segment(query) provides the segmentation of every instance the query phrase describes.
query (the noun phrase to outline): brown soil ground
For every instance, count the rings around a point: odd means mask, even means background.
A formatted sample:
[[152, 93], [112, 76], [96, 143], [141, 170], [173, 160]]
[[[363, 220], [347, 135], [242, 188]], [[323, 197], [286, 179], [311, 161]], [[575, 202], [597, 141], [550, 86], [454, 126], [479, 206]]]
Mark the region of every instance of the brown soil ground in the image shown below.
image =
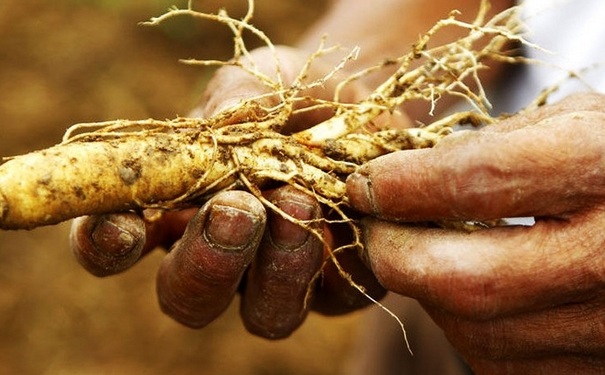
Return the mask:
[[[0, 232], [0, 374], [303, 374], [333, 374], [343, 367], [360, 315], [337, 318], [328, 318], [312, 315], [303, 327], [286, 341], [272, 342], [253, 337], [244, 330], [237, 316], [237, 303], [220, 319], [205, 329], [197, 331], [182, 327], [159, 312], [154, 292], [154, 276], [163, 252], [157, 250], [126, 274], [104, 279], [93, 278], [77, 265], [67, 246], [68, 223], [29, 232]], [[171, 5], [185, 6], [186, 0], [123, 1], [119, 0], [1, 0], [0, 10], [0, 156], [17, 154], [57, 143], [68, 125], [75, 123], [123, 118], [169, 118], [186, 113], [195, 106], [209, 74], [208, 70], [179, 64], [178, 58], [224, 58], [230, 56], [231, 40], [225, 29], [184, 19], [156, 28], [139, 27], [138, 22], [160, 14]], [[322, 0], [292, 0], [280, 1], [258, 0], [255, 24], [279, 43], [286, 43], [296, 37], [325, 6]], [[223, 6], [235, 14], [242, 14], [245, 0], [205, 0], [203, 9], [211, 12]]]

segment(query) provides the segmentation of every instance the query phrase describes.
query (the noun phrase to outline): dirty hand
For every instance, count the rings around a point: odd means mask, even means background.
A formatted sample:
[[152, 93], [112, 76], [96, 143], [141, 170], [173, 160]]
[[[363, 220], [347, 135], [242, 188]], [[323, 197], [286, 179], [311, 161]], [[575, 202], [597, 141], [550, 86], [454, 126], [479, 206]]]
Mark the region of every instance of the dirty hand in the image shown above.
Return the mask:
[[[228, 307], [237, 291], [242, 292], [241, 313], [243, 321], [250, 332], [268, 338], [283, 338], [293, 332], [304, 320], [310, 307], [325, 314], [343, 313], [370, 304], [369, 300], [351, 288], [330, 265], [325, 268], [310, 300], [306, 300], [308, 289], [321, 267], [325, 257], [323, 243], [315, 236], [264, 207], [254, 195], [241, 191], [218, 193], [201, 208], [165, 213], [157, 220], [144, 220], [133, 212], [81, 218], [74, 221], [71, 237], [71, 246], [79, 262], [94, 275], [103, 276], [119, 273], [134, 265], [142, 255], [159, 246], [170, 250], [161, 265], [157, 278], [157, 293], [162, 310], [176, 320], [188, 326], [199, 328], [209, 324]], [[241, 100], [263, 94], [266, 90], [256, 79], [233, 66], [219, 69], [207, 89], [199, 115], [208, 116], [236, 106]], [[323, 211], [316, 200], [296, 189], [285, 186], [265, 193], [265, 197], [283, 211], [300, 220], [320, 219]], [[377, 299], [385, 293], [371, 273], [356, 256], [348, 256], [340, 261]], [[294, 77], [308, 54], [285, 48], [280, 51], [284, 77]], [[291, 131], [316, 123], [329, 114], [313, 112], [293, 119], [286, 130]], [[232, 113], [226, 121], [233, 123], [249, 120], [263, 114], [245, 111]], [[274, 60], [267, 49], [254, 51], [259, 60], [267, 63], [266, 72], [272, 75]], [[257, 110], [276, 104], [271, 97], [265, 97]], [[320, 225], [316, 231], [329, 231]], [[309, 93], [320, 97], [321, 92]], [[316, 89], [329, 91], [329, 87]]]
[[[605, 368], [605, 230], [605, 95], [581, 94], [476, 132], [466, 132], [445, 140], [434, 149], [395, 153], [369, 163], [348, 181], [348, 193], [354, 206], [378, 218], [367, 220], [364, 225], [368, 261], [383, 286], [398, 293], [417, 298], [455, 346], [478, 374], [545, 374], [602, 373]], [[395, 223], [443, 220], [477, 220], [535, 216], [535, 225], [498, 227], [469, 233]]]

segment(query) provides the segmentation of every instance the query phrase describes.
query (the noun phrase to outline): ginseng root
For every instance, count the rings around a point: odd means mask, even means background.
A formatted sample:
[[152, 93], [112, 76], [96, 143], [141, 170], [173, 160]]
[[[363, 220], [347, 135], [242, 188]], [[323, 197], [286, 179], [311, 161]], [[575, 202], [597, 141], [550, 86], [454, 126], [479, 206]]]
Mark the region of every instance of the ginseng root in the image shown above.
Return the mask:
[[[340, 103], [336, 92], [334, 101], [314, 101], [305, 111], [317, 107], [334, 109], [335, 115], [326, 121], [296, 134], [284, 135], [279, 133], [289, 117], [299, 111], [296, 105], [300, 100], [310, 101], [300, 95], [303, 90], [333, 78], [333, 74], [312, 82], [304, 82], [308, 67], [314, 58], [328, 51], [322, 44], [303, 69], [292, 87], [285, 87], [280, 78], [272, 79], [256, 70], [241, 36], [244, 31], [250, 31], [274, 50], [267, 37], [247, 22], [248, 16], [241, 20], [232, 19], [224, 11], [211, 15], [188, 9], [174, 9], [149, 23], [153, 24], [184, 14], [227, 24], [237, 37], [235, 58], [227, 62], [199, 62], [195, 63], [239, 66], [267, 85], [280, 102], [253, 121], [234, 124], [225, 122], [225, 112], [209, 119], [179, 118], [172, 120], [125, 120], [76, 125], [69, 129], [61, 143], [48, 149], [6, 159], [0, 167], [0, 229], [28, 229], [57, 223], [79, 216], [152, 208], [168, 210], [198, 205], [220, 190], [245, 189], [252, 192], [271, 209], [278, 209], [262, 198], [259, 190], [274, 183], [287, 184], [309, 193], [336, 212], [340, 221], [350, 221], [346, 211], [345, 179], [363, 163], [386, 153], [410, 148], [431, 147], [461, 123], [488, 123], [494, 120], [488, 115], [489, 106], [478, 77], [486, 59], [510, 62], [517, 59], [506, 54], [505, 48], [512, 42], [526, 43], [521, 37], [516, 7], [489, 19], [485, 19], [490, 4], [483, 0], [478, 15], [473, 23], [457, 21], [455, 11], [422, 36], [409, 52], [394, 62], [400, 67], [365, 100], [358, 103]], [[468, 101], [474, 107], [470, 112], [457, 113], [426, 126], [404, 130], [369, 131], [371, 122], [382, 113], [396, 110], [403, 102], [420, 99], [434, 103], [443, 95], [453, 95]], [[429, 46], [430, 38], [445, 26], [454, 26], [469, 31], [467, 35], [445, 45]], [[354, 75], [339, 84], [338, 92], [351, 81], [381, 68], [384, 64]], [[242, 111], [257, 105], [254, 98], [241, 104], [232, 111]], [[284, 213], [279, 213], [290, 220], [296, 221]]]
[[[217, 130], [200, 130], [209, 127], [200, 120], [185, 119], [163, 123], [153, 131], [154, 121], [121, 122], [120, 127], [144, 126], [147, 130], [140, 132], [124, 133], [112, 131], [89, 134], [45, 150], [13, 158], [0, 167], [0, 228], [5, 229], [27, 229], [60, 222], [78, 216], [147, 208], [175, 209], [193, 205], [216, 191], [235, 188], [244, 188], [244, 181], [260, 188], [270, 180], [299, 186], [329, 200], [342, 201], [345, 193], [344, 178], [355, 170], [358, 165], [347, 161], [338, 161], [316, 153], [293, 138], [270, 131], [254, 130], [242, 136], [240, 129], [258, 127], [257, 123], [232, 126]], [[395, 143], [403, 143], [411, 147], [431, 146], [439, 137], [439, 133], [409, 130], [396, 132], [378, 133], [370, 137], [360, 135], [347, 140], [328, 142], [325, 152], [358, 161], [365, 159], [352, 152], [348, 154], [346, 148], [353, 146], [356, 153], [377, 155], [386, 152], [376, 141], [382, 138], [396, 138]], [[179, 127], [187, 121], [187, 128]]]

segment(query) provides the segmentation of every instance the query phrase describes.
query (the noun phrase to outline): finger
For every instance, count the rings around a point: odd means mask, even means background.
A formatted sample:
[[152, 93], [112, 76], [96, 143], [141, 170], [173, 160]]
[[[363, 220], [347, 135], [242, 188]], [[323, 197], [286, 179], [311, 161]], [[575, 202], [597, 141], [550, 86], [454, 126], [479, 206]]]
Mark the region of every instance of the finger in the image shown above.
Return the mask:
[[322, 276], [316, 287], [313, 303], [313, 310], [324, 315], [330, 316], [346, 314], [366, 307], [383, 298], [387, 293], [383, 286], [381, 285], [371, 271], [361, 260], [356, 252], [352, 251], [347, 251], [338, 254], [336, 258], [344, 274], [336, 267], [333, 261], [329, 261], [325, 266], [322, 272]]
[[605, 215], [601, 212], [591, 212], [575, 216], [565, 221], [553, 220], [538, 220], [533, 227], [499, 227], [469, 233], [441, 229], [404, 226], [376, 220], [366, 220], [364, 224], [364, 237], [371, 266], [377, 277], [387, 289], [425, 301], [454, 314], [473, 319], [487, 319], [544, 308], [562, 303], [571, 303], [594, 297], [595, 293], [601, 290], [605, 281], [605, 271], [602, 250], [605, 245], [605, 237], [599, 229], [605, 225]]
[[71, 249], [77, 260], [88, 272], [99, 277], [111, 275], [121, 272], [129, 268], [138, 261], [142, 254], [144, 245], [146, 241], [145, 230], [145, 224], [139, 216], [133, 213], [83, 217], [73, 220], [69, 240]]
[[534, 110], [526, 111], [495, 124], [485, 127], [482, 131], [491, 132], [508, 132], [522, 128], [531, 124], [535, 124], [545, 119], [579, 111], [586, 111], [605, 112], [605, 95], [594, 93], [579, 93], [571, 95], [556, 103], [542, 106]]
[[189, 209], [181, 211], [161, 213], [152, 219], [143, 218], [134, 213], [125, 213], [80, 217], [73, 221], [70, 234], [70, 247], [77, 260], [87, 271], [96, 276], [103, 277], [123, 272], [134, 265], [144, 255], [158, 246], [169, 248], [182, 234], [189, 219], [193, 216], [194, 210]]
[[250, 194], [240, 191], [229, 191], [218, 195], [208, 201], [190, 222], [181, 240], [177, 242], [161, 264], [157, 279], [157, 289], [160, 306], [165, 313], [185, 325], [197, 328], [207, 325], [227, 308], [235, 293], [244, 272], [253, 258], [265, 227], [266, 217], [262, 204]]
[[506, 133], [492, 132], [467, 132], [445, 139], [436, 148], [397, 152], [371, 161], [350, 177], [347, 183], [347, 192], [353, 206], [358, 210], [385, 218], [412, 221], [444, 219], [481, 220], [510, 217], [557, 215], [580, 209], [603, 199], [605, 195], [605, 164], [603, 160], [602, 145], [605, 141], [605, 114], [597, 112], [575, 112], [546, 119], [534, 125]]
[[[386, 295], [386, 291], [360, 256], [358, 252], [352, 249], [348, 249], [329, 256], [322, 270], [321, 278], [316, 285], [313, 302], [313, 310], [317, 312], [328, 316], [345, 314], [365, 307], [382, 298]], [[331, 249], [336, 249], [344, 245], [348, 245], [356, 242], [348, 225], [341, 225], [333, 224], [324, 236]]]
[[309, 230], [284, 218], [280, 214], [270, 211], [267, 231], [258, 253], [247, 275], [246, 287], [242, 297], [241, 313], [246, 328], [251, 332], [262, 337], [274, 339], [283, 338], [291, 334], [305, 319], [308, 311], [307, 294], [314, 277], [320, 269], [323, 257], [323, 244], [317, 235], [321, 235], [321, 223], [311, 221], [321, 219], [321, 208], [314, 198], [291, 187], [284, 187], [274, 191], [267, 197], [280, 210], [294, 218], [303, 221], [317, 232], [312, 235]]
[[527, 361], [545, 358], [582, 356], [605, 362], [605, 331], [602, 324], [603, 297], [599, 295], [599, 299], [578, 303], [555, 306], [529, 313], [481, 321], [464, 319], [433, 306], [424, 306], [436, 323], [442, 328], [453, 345], [466, 357], [495, 361]]
[[[271, 108], [278, 104], [280, 99], [277, 95], [265, 95], [271, 92], [270, 87], [254, 76], [240, 67], [230, 66], [224, 66], [217, 70], [207, 87], [202, 98], [202, 105], [197, 115], [204, 117], [209, 117], [221, 113], [228, 115], [221, 123], [234, 123], [257, 120], [265, 115], [268, 108]], [[306, 59], [300, 52], [292, 48], [281, 47], [276, 50], [264, 47], [255, 49], [252, 53], [259, 64], [253, 68], [258, 72], [276, 80], [278, 73], [286, 86], [298, 76], [299, 71], [305, 63]], [[255, 99], [256, 106], [248, 105], [242, 110], [229, 111], [232, 109], [237, 108], [239, 104], [248, 99]], [[280, 67], [276, 67], [276, 53], [279, 57]]]
[[152, 250], [158, 246], [166, 250], [170, 249], [182, 236], [189, 222], [199, 210], [198, 208], [189, 208], [177, 211], [172, 211], [152, 212], [148, 214], [144, 214], [145, 218], [146, 234], [147, 239], [143, 251], [145, 253]]
[[257, 97], [268, 92], [268, 90], [259, 80], [237, 67], [226, 66], [216, 71], [215, 75], [209, 83], [202, 98], [203, 105], [198, 111], [194, 111], [193, 116], [204, 117], [210, 117], [222, 113], [229, 116], [222, 120], [225, 124], [245, 122], [249, 120], [254, 120], [262, 117], [265, 112], [264, 108], [270, 108], [277, 104], [277, 98], [272, 96], [265, 96], [255, 102], [259, 105], [254, 107], [250, 105], [244, 110], [229, 112], [227, 111], [236, 107], [245, 100]]

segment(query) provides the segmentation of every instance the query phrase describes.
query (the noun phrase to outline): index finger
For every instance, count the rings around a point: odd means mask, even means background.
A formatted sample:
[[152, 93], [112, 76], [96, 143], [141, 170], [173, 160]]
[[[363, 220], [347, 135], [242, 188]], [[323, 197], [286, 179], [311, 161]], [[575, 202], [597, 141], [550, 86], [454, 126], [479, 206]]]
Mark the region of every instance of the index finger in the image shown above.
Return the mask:
[[542, 120], [536, 124], [507, 132], [484, 131], [466, 132], [445, 140], [435, 148], [397, 152], [371, 161], [350, 177], [347, 183], [347, 192], [353, 206], [358, 210], [384, 218], [408, 221], [447, 219], [470, 220], [484, 220], [509, 217], [558, 215], [574, 211], [605, 198], [605, 157], [601, 149], [605, 141], [605, 113], [592, 111], [566, 113]]

